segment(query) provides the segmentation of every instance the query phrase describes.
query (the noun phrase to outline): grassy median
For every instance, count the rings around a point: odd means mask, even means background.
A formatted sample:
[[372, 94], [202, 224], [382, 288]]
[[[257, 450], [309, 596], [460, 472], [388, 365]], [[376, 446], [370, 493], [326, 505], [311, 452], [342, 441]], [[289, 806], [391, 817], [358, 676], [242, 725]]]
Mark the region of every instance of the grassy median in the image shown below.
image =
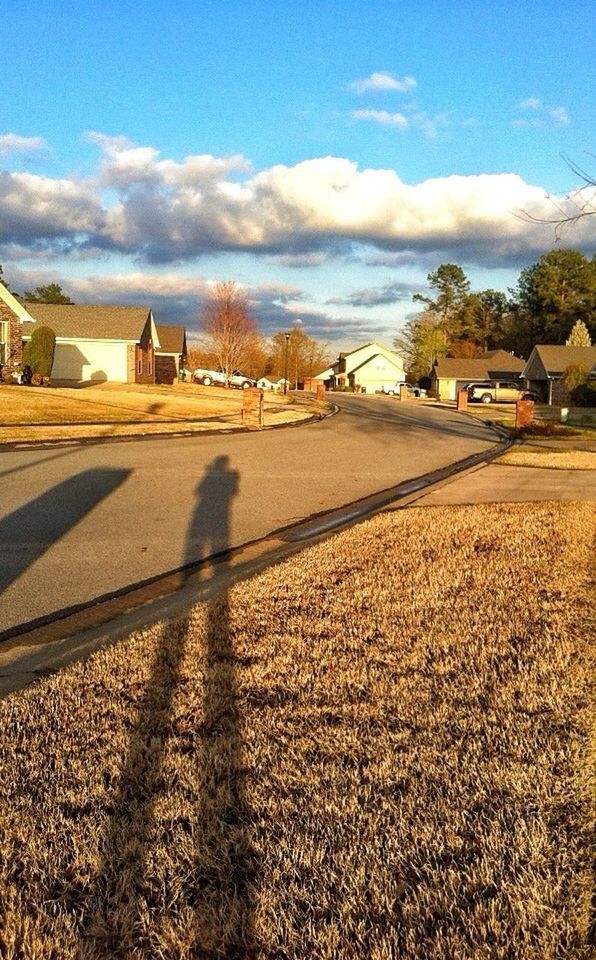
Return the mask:
[[587, 576], [593, 548], [594, 514], [588, 504], [515, 504], [397, 511], [356, 526], [243, 584], [177, 622], [161, 623], [0, 703], [0, 955], [4, 958], [298, 958], [407, 958], [463, 960], [586, 958], [589, 914], [589, 587]]

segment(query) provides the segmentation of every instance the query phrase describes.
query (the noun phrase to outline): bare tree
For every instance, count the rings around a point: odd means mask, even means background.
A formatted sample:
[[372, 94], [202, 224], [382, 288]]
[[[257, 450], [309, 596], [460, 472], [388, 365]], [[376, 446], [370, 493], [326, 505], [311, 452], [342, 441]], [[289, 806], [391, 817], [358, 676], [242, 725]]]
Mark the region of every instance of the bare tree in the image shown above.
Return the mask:
[[247, 300], [234, 281], [223, 281], [216, 284], [212, 293], [205, 302], [201, 312], [200, 327], [206, 340], [206, 349], [214, 355], [228, 383], [233, 372], [248, 363], [258, 347], [260, 337], [255, 320], [251, 317]]
[[518, 216], [527, 222], [549, 224], [554, 226], [556, 239], [559, 240], [564, 229], [575, 224], [583, 218], [596, 214], [596, 179], [581, 167], [566, 154], [562, 154], [563, 159], [569, 168], [581, 183], [581, 186], [569, 191], [563, 199], [552, 197], [549, 193], [547, 197], [553, 203], [553, 217], [537, 217], [524, 210]]

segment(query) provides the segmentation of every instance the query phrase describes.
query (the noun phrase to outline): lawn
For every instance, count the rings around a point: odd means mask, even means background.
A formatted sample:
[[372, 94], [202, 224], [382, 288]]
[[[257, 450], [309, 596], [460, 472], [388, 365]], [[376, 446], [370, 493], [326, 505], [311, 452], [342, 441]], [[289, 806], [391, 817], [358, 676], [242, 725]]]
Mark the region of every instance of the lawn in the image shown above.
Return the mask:
[[586, 504], [517, 504], [396, 511], [362, 523], [261, 574], [175, 622], [158, 624], [0, 703], [0, 954], [4, 958], [268, 958], [475, 960], [588, 958], [589, 876], [589, 587], [587, 580], [594, 530], [593, 508]]
[[585, 450], [571, 450], [550, 449], [546, 447], [540, 447], [526, 443], [521, 446], [514, 447], [509, 450], [496, 461], [501, 464], [552, 469], [571, 470], [596, 470], [596, 452]]
[[[197, 431], [219, 427], [238, 426], [241, 422], [242, 392], [182, 383], [165, 386], [124, 385], [106, 383], [82, 388], [30, 388], [0, 385], [0, 444], [10, 442], [176, 432], [183, 430]], [[304, 418], [312, 414], [316, 401], [299, 406], [290, 398], [271, 393], [265, 396], [265, 424]]]

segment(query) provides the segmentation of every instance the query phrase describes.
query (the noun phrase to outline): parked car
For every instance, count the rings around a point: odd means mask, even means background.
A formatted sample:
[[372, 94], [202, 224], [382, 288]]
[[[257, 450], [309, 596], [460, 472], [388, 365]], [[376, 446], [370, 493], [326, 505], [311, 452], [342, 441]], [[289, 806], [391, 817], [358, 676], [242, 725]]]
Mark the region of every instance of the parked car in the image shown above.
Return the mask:
[[[222, 386], [226, 386], [226, 377], [223, 371], [217, 370], [198, 368], [193, 373], [193, 380], [206, 386], [215, 385]], [[249, 387], [256, 386], [256, 380], [245, 375], [236, 369], [229, 378], [228, 385], [233, 388], [241, 389], [245, 389]]]
[[408, 394], [417, 397], [426, 396], [426, 391], [403, 381], [398, 381], [391, 385], [383, 387], [381, 392], [387, 395], [399, 395], [401, 386], [405, 386], [407, 388]]
[[465, 387], [468, 393], [469, 402], [481, 402], [486, 404], [495, 402], [502, 403], [515, 402], [520, 399], [530, 399], [536, 401], [538, 396], [532, 391], [528, 390], [521, 382], [511, 381], [488, 380], [469, 383]]
[[243, 374], [239, 371], [235, 370], [229, 378], [229, 386], [240, 389], [245, 389], [256, 386], [256, 380]]
[[194, 382], [201, 383], [206, 386], [214, 384], [225, 385], [225, 376], [219, 371], [210, 369], [196, 368], [193, 373], [193, 378]]

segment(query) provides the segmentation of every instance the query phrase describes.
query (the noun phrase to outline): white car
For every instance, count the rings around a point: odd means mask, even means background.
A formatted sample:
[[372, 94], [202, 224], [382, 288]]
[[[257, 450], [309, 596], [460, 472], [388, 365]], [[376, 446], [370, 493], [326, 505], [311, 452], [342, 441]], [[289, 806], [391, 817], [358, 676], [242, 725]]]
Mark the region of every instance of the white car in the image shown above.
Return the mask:
[[384, 394], [393, 396], [394, 395], [399, 396], [401, 386], [406, 386], [408, 394], [416, 396], [420, 395], [419, 388], [411, 385], [403, 381], [399, 381], [387, 386], [383, 386], [382, 391]]
[[[226, 382], [225, 374], [220, 370], [211, 370], [199, 368], [193, 372], [193, 380], [206, 386], [212, 385], [225, 386]], [[229, 376], [228, 385], [233, 388], [244, 389], [255, 386], [257, 381], [236, 370]]]
[[193, 371], [193, 378], [194, 382], [201, 383], [206, 386], [213, 385], [211, 384], [225, 385], [225, 376], [219, 371], [212, 370], [208, 369], [198, 368]]

